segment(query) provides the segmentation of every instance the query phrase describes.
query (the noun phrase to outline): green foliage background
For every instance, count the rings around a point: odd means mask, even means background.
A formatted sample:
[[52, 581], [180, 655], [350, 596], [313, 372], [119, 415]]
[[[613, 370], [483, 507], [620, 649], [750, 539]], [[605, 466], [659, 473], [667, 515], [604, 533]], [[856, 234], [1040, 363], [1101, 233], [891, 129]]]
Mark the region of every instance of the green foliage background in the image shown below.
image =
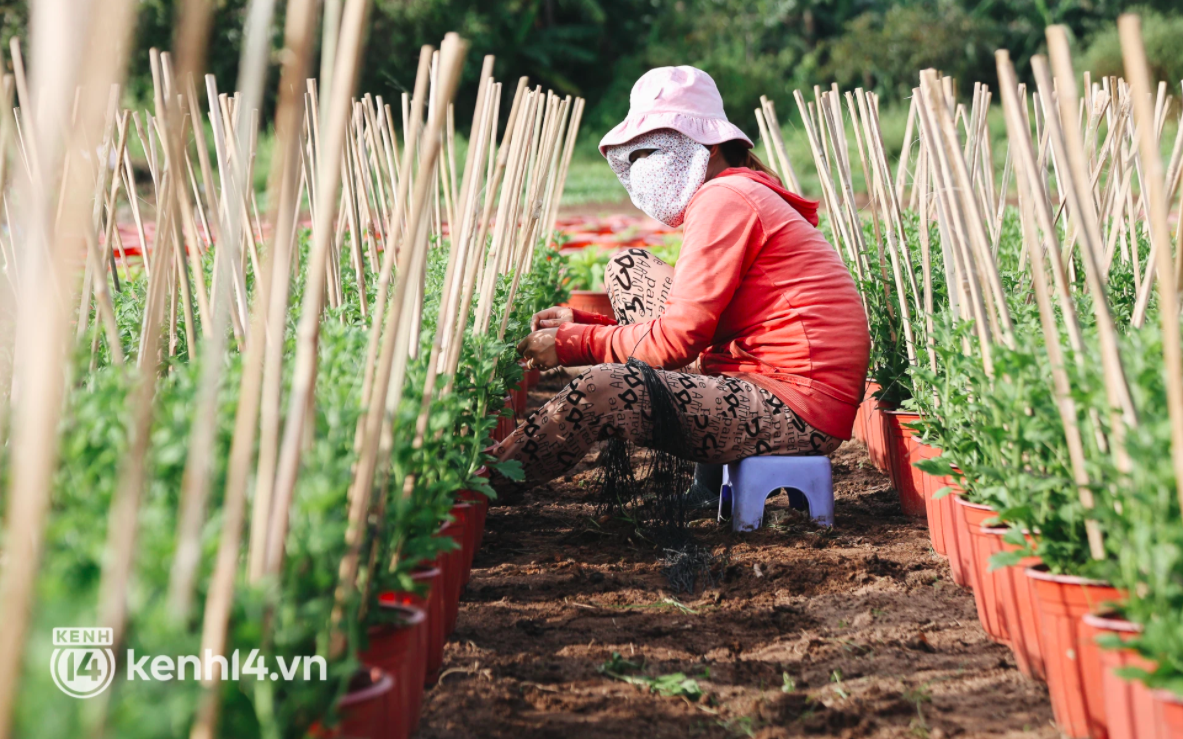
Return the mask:
[[[496, 55], [495, 75], [511, 88], [519, 76], [528, 75], [533, 83], [588, 99], [585, 132], [596, 139], [627, 111], [630, 86], [645, 70], [659, 65], [692, 64], [709, 72], [717, 81], [730, 116], [750, 134], [755, 134], [751, 113], [763, 93], [775, 100], [783, 122], [797, 118], [791, 90], [834, 81], [846, 88], [860, 84], [894, 101], [909, 95], [918, 69], [932, 65], [955, 77], [966, 91], [976, 81], [995, 82], [994, 49], [1009, 48], [1022, 76], [1027, 73], [1029, 57], [1044, 48], [1044, 27], [1057, 22], [1068, 26], [1086, 54], [1077, 56], [1082, 67], [1110, 73], [1121, 69], [1113, 21], [1119, 13], [1133, 9], [1165, 15], [1146, 23], [1147, 47], [1154, 68], [1173, 84], [1183, 76], [1183, 47], [1176, 43], [1183, 21], [1177, 0], [812, 0], [373, 0], [361, 89], [381, 94], [397, 106], [398, 93], [412, 88], [419, 46], [438, 43], [446, 31], [459, 31], [471, 44], [457, 120], [469, 119], [482, 54]], [[248, 0], [211, 0], [216, 6], [209, 66], [223, 89], [233, 89]], [[132, 92], [143, 99], [150, 85], [146, 51], [151, 47], [168, 48], [180, 0], [142, 0], [139, 20]], [[0, 42], [25, 30], [28, 20], [27, 1], [0, 0]], [[279, 43], [284, 3], [278, 4], [275, 39]]]

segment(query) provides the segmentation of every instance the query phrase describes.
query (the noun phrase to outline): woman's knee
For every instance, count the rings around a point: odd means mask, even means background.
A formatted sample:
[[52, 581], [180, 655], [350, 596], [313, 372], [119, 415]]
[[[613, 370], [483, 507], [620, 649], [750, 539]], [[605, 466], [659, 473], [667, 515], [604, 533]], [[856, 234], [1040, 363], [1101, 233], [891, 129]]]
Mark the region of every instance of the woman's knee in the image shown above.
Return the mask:
[[602, 364], [589, 367], [572, 380], [563, 392], [563, 398], [568, 405], [586, 409], [595, 409], [605, 405], [613, 389], [612, 385], [615, 374], [615, 369], [622, 365]]
[[616, 290], [628, 293], [634, 292], [637, 286], [642, 283], [646, 276], [650, 276], [656, 271], [673, 269], [647, 249], [633, 248], [621, 250], [611, 259], [605, 269], [605, 287], [610, 292]]

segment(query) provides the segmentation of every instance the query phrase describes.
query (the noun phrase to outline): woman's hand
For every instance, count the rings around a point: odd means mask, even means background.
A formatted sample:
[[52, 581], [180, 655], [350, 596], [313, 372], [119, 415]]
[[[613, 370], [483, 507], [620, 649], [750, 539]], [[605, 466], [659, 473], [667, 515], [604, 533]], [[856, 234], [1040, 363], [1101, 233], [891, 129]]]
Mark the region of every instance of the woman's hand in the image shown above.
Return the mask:
[[[527, 369], [547, 370], [559, 366], [559, 362], [557, 354], [557, 328], [547, 328], [535, 331], [523, 339], [517, 346], [517, 352], [525, 361]], [[549, 309], [553, 310], [565, 310], [563, 309]]]
[[531, 331], [538, 331], [539, 329], [556, 328], [565, 323], [573, 322], [574, 318], [573, 311], [570, 307], [557, 306], [546, 309], [535, 314], [531, 320]]

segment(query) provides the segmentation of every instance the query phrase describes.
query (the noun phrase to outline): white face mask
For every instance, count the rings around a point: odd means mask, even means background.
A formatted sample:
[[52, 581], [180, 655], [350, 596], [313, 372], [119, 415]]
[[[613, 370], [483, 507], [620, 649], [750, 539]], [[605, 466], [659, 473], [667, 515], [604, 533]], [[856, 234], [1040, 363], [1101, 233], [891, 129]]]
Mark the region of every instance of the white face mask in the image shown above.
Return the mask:
[[[607, 149], [608, 162], [629, 194], [634, 205], [653, 218], [671, 227], [677, 227], [683, 222], [685, 211], [692, 197], [705, 181], [710, 155], [709, 149], [685, 135], [670, 129], [662, 129], [635, 138], [624, 144]], [[629, 162], [630, 155], [637, 150], [653, 150], [648, 156]]]

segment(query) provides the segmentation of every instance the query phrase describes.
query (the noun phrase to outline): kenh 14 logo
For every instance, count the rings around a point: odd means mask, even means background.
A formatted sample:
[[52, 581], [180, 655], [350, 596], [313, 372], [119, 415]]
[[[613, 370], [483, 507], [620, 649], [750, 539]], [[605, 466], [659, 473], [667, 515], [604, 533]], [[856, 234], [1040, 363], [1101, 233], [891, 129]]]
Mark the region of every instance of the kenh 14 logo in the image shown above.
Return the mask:
[[84, 628], [64, 627], [53, 629], [53, 644], [55, 648], [51, 656], [51, 674], [56, 685], [66, 694], [76, 698], [87, 699], [99, 695], [109, 687], [113, 680], [115, 672], [115, 659], [112, 649], [114, 641], [113, 628]]

